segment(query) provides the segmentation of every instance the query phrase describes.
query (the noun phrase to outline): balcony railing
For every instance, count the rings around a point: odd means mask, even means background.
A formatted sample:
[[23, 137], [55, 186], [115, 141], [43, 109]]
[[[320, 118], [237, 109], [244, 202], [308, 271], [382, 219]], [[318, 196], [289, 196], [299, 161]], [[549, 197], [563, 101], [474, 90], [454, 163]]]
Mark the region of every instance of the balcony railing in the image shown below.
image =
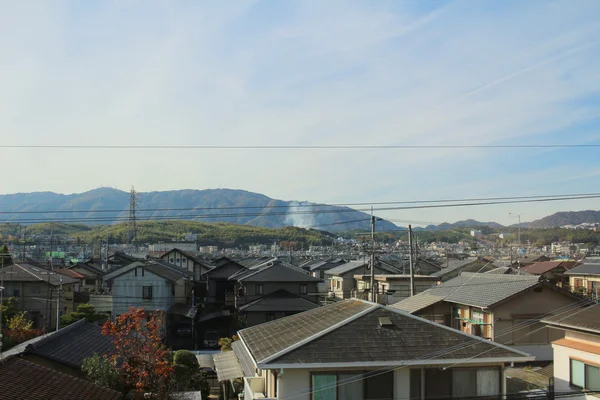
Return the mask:
[[265, 390], [265, 382], [264, 378], [256, 377], [250, 378], [244, 378], [244, 393], [243, 400], [252, 400], [256, 399], [267, 400], [275, 400], [275, 398], [266, 397]]

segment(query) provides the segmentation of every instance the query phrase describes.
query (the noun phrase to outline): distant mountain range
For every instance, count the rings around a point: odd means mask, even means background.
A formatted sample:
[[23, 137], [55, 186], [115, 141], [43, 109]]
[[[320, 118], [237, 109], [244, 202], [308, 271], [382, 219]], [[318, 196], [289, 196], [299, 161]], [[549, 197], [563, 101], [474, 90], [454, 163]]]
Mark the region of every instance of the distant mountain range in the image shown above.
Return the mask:
[[424, 228], [420, 228], [417, 230], [441, 231], [467, 227], [472, 228], [480, 227], [501, 228], [505, 226], [495, 222], [482, 222], [471, 219], [466, 220], [462, 220], [454, 223], [447, 223], [447, 222], [437, 225], [430, 225]]
[[549, 216], [527, 223], [521, 223], [521, 227], [540, 228], [550, 228], [559, 227], [567, 225], [577, 225], [585, 223], [600, 223], [600, 211], [590, 210], [585, 211], [567, 212], [558, 212]]
[[[321, 229], [329, 231], [362, 230], [370, 230], [370, 215], [347, 207], [331, 207], [308, 202], [288, 201], [273, 199], [261, 194], [241, 190], [225, 189], [210, 189], [206, 190], [181, 190], [138, 193], [136, 217], [140, 220], [182, 219], [206, 222], [227, 222], [236, 224], [275, 228], [290, 226]], [[80, 223], [90, 225], [107, 224], [126, 221], [129, 215], [130, 193], [112, 188], [101, 188], [78, 194], [63, 195], [51, 192], [41, 192], [0, 195], [0, 212], [17, 212], [21, 214], [0, 214], [0, 221], [33, 224], [50, 220], [54, 221]], [[380, 221], [377, 226], [378, 230], [394, 230], [403, 229], [390, 222]], [[323, 209], [337, 212], [317, 213], [313, 211]]]

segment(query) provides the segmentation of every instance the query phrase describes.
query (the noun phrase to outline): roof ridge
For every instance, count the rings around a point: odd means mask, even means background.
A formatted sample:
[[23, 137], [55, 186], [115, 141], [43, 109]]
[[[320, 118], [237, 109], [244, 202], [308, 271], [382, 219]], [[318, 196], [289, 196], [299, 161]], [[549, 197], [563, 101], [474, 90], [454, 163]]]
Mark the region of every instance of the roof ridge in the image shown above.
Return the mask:
[[[41, 277], [35, 274], [31, 271], [30, 272], [27, 268], [23, 267], [23, 263], [15, 263], [14, 265], [19, 267], [22, 270], [28, 273], [36, 278], [40, 280], [44, 280]], [[29, 265], [31, 264], [26, 264]], [[39, 267], [34, 267], [37, 268]]]
[[[303, 339], [296, 343], [284, 349], [277, 352], [262, 360], [257, 360], [257, 364], [267, 363], [274, 360], [315, 340], [355, 320], [380, 308], [379, 304], [368, 302], [353, 298], [352, 301], [358, 301], [373, 305], [371, 307], [361, 311], [323, 330]], [[242, 331], [241, 330], [240, 335], [243, 341]]]

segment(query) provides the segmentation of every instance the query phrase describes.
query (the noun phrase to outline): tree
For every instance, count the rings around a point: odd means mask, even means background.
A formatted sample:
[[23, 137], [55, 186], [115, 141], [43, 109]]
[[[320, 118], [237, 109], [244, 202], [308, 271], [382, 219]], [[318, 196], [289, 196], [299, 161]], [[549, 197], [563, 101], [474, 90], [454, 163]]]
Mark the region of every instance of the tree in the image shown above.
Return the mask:
[[101, 356], [94, 352], [93, 356], [84, 359], [82, 363], [82, 371], [87, 375], [90, 380], [96, 384], [114, 389], [118, 388], [120, 381], [119, 371], [111, 361], [106, 357]]
[[61, 317], [61, 326], [65, 327], [84, 318], [89, 322], [93, 322], [104, 321], [108, 318], [108, 315], [103, 313], [97, 313], [92, 305], [88, 304], [80, 304], [75, 311]]
[[226, 337], [220, 338], [218, 342], [219, 346], [221, 347], [221, 351], [232, 351], [232, 343], [240, 339], [235, 335], [231, 337], [233, 338]]
[[109, 359], [118, 369], [124, 377], [127, 386], [140, 392], [151, 392], [159, 398], [167, 398], [174, 369], [169, 360], [169, 350], [161, 343], [161, 335], [162, 321], [161, 316], [154, 313], [148, 313], [142, 308], [131, 307], [128, 312], [119, 316], [115, 322], [108, 321], [104, 324], [102, 332], [104, 335], [112, 338], [115, 349]]
[[9, 252], [9, 250], [5, 243], [0, 248], [0, 265], [6, 266], [14, 264], [13, 263], [12, 258]]
[[19, 344], [43, 334], [44, 332], [36, 329], [32, 329], [33, 322], [28, 320], [25, 312], [17, 312], [15, 315], [8, 319], [6, 327], [2, 333], [3, 337], [2, 346], [2, 350], [6, 350]]
[[19, 311], [17, 300], [15, 297], [8, 297], [10, 298], [4, 299], [0, 305], [0, 310], [3, 319], [2, 323], [3, 327], [8, 325], [8, 320], [15, 316]]
[[173, 362], [175, 387], [177, 391], [182, 391], [199, 390], [203, 399], [208, 398], [210, 391], [210, 386], [208, 382], [206, 373], [201, 369], [196, 356], [188, 350], [178, 350], [174, 355]]

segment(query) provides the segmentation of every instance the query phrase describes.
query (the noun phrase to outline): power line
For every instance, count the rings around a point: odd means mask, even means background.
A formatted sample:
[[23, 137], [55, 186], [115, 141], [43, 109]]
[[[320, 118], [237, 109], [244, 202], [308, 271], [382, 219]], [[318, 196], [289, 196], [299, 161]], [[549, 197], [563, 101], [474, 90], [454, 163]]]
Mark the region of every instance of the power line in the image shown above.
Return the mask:
[[438, 149], [538, 149], [587, 148], [595, 148], [600, 147], [600, 144], [580, 144], [532, 144], [496, 145], [491, 144], [487, 145], [482, 144], [464, 145], [347, 145], [0, 145], [0, 148], [13, 149], [116, 149], [139, 150], [214, 150], [218, 149], [223, 150], [372, 150], [385, 150]]

